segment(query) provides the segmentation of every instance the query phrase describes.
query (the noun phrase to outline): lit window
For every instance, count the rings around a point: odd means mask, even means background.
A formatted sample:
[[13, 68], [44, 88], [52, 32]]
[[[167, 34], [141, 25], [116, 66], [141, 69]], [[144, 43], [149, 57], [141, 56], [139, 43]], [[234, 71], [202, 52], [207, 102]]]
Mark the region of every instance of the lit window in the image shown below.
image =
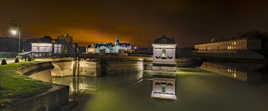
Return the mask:
[[233, 77], [236, 78], [237, 78], [237, 74], [235, 73], [233, 73]]
[[226, 48], [229, 50], [232, 48], [229, 46]]
[[166, 49], [162, 49], [162, 57], [166, 57]]
[[237, 43], [235, 40], [233, 44], [236, 45]]

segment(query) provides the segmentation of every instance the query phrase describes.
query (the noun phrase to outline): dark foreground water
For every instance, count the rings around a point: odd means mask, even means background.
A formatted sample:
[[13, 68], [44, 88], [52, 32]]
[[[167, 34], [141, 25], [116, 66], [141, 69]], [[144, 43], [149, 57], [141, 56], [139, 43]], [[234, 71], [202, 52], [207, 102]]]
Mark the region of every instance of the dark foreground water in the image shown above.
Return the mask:
[[72, 97], [71, 98], [72, 101], [78, 101], [79, 105], [71, 111], [268, 111], [268, 85], [266, 82], [258, 83], [252, 83], [244, 82], [213, 73], [202, 71], [198, 68], [178, 68], [175, 77], [170, 77], [176, 80], [176, 91], [177, 101], [169, 100], [153, 99], [151, 96], [153, 81], [154, 77], [149, 77], [145, 76], [153, 72], [146, 72], [142, 71], [143, 62], [127, 62], [123, 63], [111, 63], [112, 67], [108, 71], [107, 75], [101, 78], [75, 77], [52, 78], [53, 83], [69, 85]]

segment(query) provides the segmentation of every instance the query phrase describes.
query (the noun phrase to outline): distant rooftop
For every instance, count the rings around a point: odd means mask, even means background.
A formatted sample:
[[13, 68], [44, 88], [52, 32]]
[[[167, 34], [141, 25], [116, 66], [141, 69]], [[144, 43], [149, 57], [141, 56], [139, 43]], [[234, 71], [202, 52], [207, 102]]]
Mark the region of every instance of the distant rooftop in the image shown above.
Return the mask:
[[239, 35], [231, 36], [228, 38], [220, 38], [222, 39], [218, 38], [216, 39], [217, 38], [213, 38], [214, 40], [209, 41], [205, 41], [196, 43], [194, 44], [205, 44], [209, 43], [222, 42], [236, 40], [250, 40], [255, 39], [266, 40], [266, 42], [268, 38], [268, 34], [266, 32], [254, 31], [256, 30], [252, 31], [251, 31], [240, 34]]
[[175, 44], [176, 43], [174, 39], [172, 38], [170, 38], [165, 35], [162, 36], [154, 41], [155, 44]]

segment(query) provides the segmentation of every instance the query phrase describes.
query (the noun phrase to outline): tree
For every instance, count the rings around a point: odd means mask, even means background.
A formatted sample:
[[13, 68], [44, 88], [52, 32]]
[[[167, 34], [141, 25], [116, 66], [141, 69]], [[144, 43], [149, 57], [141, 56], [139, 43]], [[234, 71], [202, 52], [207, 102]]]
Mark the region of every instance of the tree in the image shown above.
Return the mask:
[[72, 43], [73, 41], [73, 39], [71, 35], [67, 33], [65, 33], [59, 36], [58, 37], [59, 40], [63, 40], [68, 43]]
[[45, 36], [42, 38], [41, 39], [42, 42], [45, 42], [50, 43], [53, 39], [49, 36], [45, 35], [47, 36]]
[[61, 44], [62, 44], [62, 49], [63, 53], [66, 53], [64, 54], [69, 53], [73, 53], [74, 51], [74, 49], [72, 45], [73, 43], [72, 44], [73, 41], [72, 36], [69, 35], [71, 34], [65, 33], [57, 37], [57, 42]]

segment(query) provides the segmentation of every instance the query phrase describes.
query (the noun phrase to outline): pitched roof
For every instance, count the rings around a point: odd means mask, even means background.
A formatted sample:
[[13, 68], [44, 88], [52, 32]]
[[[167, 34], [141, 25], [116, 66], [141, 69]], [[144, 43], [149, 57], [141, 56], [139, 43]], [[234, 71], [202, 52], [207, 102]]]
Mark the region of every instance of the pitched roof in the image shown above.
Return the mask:
[[155, 44], [175, 44], [175, 40], [171, 38], [169, 38], [165, 35], [162, 36], [154, 41]]

